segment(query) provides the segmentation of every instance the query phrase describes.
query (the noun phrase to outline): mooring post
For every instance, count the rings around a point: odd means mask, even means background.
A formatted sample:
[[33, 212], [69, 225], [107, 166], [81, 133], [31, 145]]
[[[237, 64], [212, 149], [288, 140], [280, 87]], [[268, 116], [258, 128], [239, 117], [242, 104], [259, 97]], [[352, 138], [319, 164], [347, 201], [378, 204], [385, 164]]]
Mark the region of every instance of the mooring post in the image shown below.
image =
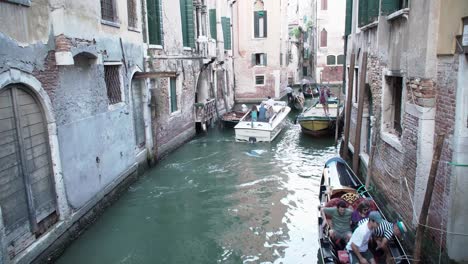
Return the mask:
[[351, 117], [352, 103], [353, 87], [354, 79], [355, 57], [354, 51], [352, 51], [351, 55], [351, 59], [350, 66], [348, 74], [348, 82], [347, 84], [348, 86], [346, 104], [345, 117], [344, 140], [343, 153], [340, 155], [347, 160], [348, 156], [349, 133]]
[[427, 218], [433, 191], [439, 163], [442, 150], [443, 144], [445, 138], [445, 134], [443, 133], [438, 135], [434, 152], [430, 171], [422, 207], [416, 231], [416, 237], [414, 255], [414, 263], [421, 263], [421, 254], [422, 242], [424, 235], [425, 227], [427, 223]]
[[357, 176], [359, 172], [359, 159], [361, 139], [362, 123], [363, 110], [364, 106], [365, 87], [365, 83], [367, 71], [367, 52], [364, 52], [360, 70], [361, 70], [360, 74], [359, 85], [359, 91], [358, 108], [356, 125], [355, 132], [355, 141], [353, 147], [354, 147], [353, 160], [353, 171]]

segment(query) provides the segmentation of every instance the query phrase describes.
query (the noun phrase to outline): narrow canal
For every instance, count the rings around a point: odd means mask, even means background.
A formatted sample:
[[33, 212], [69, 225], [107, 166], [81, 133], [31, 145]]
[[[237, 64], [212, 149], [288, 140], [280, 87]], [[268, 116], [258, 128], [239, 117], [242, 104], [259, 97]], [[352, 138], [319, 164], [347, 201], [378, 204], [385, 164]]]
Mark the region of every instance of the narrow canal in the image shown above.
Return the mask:
[[337, 155], [333, 138], [314, 139], [301, 134], [300, 126], [293, 123], [296, 113], [292, 112], [284, 130], [274, 142], [253, 144], [234, 142], [234, 130], [211, 129], [206, 135], [197, 137], [171, 154], [148, 172], [136, 183], [87, 230], [71, 245], [57, 262], [61, 264], [86, 263], [294, 263], [318, 263], [317, 212], [319, 183], [322, 167], [327, 158]]

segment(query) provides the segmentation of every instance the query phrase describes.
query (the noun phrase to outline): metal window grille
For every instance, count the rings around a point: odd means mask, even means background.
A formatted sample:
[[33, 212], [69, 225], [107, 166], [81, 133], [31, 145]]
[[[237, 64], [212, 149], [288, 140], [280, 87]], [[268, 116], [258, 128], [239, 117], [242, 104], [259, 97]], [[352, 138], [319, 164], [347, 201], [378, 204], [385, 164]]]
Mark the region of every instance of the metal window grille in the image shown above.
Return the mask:
[[263, 85], [265, 81], [265, 77], [263, 76], [255, 76], [255, 79], [256, 85]]
[[104, 66], [105, 77], [105, 81], [107, 90], [107, 93], [110, 104], [114, 104], [118, 103], [122, 101], [121, 97], [120, 78], [120, 66], [116, 65], [108, 65]]
[[136, 28], [137, 26], [137, 18], [136, 5], [135, 0], [127, 0], [128, 19], [128, 26], [131, 27]]
[[114, 15], [114, 0], [101, 0], [101, 15], [102, 19], [110, 21], [114, 21], [115, 16]]

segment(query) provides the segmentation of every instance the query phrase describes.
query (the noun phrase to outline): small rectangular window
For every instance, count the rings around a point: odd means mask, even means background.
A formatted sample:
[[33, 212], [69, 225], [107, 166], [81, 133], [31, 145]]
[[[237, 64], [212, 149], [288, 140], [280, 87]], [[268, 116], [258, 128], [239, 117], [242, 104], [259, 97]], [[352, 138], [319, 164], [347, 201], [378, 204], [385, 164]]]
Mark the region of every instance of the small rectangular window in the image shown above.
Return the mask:
[[303, 66], [303, 76], [308, 76], [308, 68], [305, 66]]
[[398, 134], [400, 136], [402, 132], [401, 115], [402, 97], [402, 85], [403, 81], [402, 77], [392, 77], [392, 82], [391, 86], [392, 91], [393, 111], [393, 127]]
[[175, 77], [171, 77], [170, 80], [170, 105], [171, 113], [172, 113], [178, 110], [177, 103], [177, 90], [176, 79]]
[[127, 4], [128, 22], [128, 26], [133, 28], [137, 28], [137, 17], [136, 4], [136, 0], [127, 0]]
[[104, 20], [115, 22], [116, 20], [115, 9], [115, 5], [114, 0], [101, 0], [101, 18]]
[[255, 84], [258, 85], [264, 85], [265, 83], [265, 76], [263, 75], [259, 75], [255, 76]]
[[106, 86], [108, 99], [110, 104], [115, 104], [121, 102], [122, 100], [121, 84], [120, 79], [120, 66], [118, 65], [105, 65], [104, 67], [105, 79]]
[[267, 60], [266, 54], [264, 53], [255, 53], [257, 54], [253, 54], [253, 65], [258, 66], [266, 66]]

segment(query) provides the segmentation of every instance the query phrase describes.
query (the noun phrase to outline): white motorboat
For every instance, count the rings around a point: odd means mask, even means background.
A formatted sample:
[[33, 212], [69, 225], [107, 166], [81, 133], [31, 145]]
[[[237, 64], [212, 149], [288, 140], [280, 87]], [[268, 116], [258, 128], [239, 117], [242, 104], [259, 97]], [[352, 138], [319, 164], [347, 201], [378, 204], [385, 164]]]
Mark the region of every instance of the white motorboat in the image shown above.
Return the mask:
[[[291, 110], [291, 108], [287, 106], [286, 102], [279, 101], [275, 101], [270, 111], [271, 115], [268, 119], [263, 121], [258, 120], [254, 122], [251, 117], [251, 111], [246, 113], [235, 127], [235, 137], [236, 141], [241, 142], [272, 142], [281, 131], [284, 126], [284, 120], [288, 114]], [[259, 109], [260, 106], [256, 107]]]

